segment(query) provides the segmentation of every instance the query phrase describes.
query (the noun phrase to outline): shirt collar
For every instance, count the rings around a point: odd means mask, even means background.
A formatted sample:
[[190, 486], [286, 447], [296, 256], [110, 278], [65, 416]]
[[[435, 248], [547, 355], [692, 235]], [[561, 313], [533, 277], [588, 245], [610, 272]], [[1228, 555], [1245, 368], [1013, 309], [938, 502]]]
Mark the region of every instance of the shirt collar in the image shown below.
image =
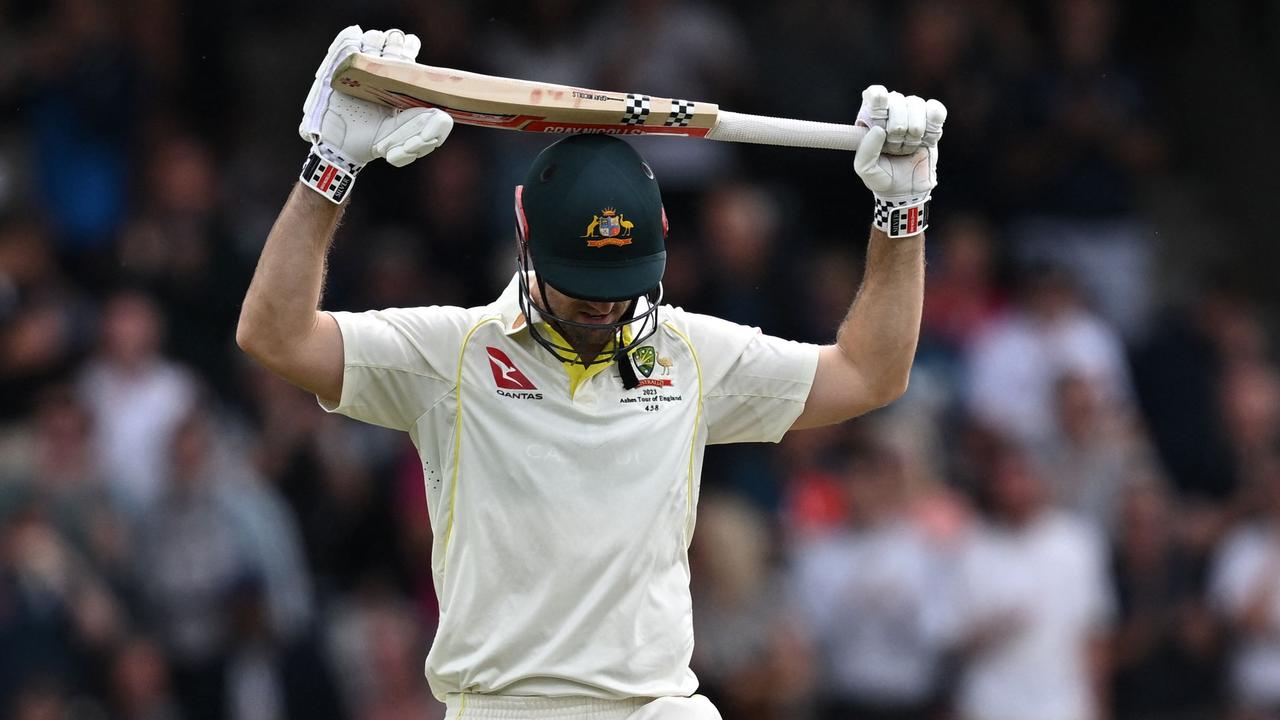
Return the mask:
[[[500, 314], [503, 322], [503, 330], [506, 335], [511, 336], [527, 329], [528, 321], [520, 307], [520, 286], [518, 274], [515, 274], [494, 304]], [[535, 321], [541, 321], [536, 316], [538, 312], [531, 307], [530, 309], [535, 315]], [[529, 282], [533, 282], [532, 275]]]

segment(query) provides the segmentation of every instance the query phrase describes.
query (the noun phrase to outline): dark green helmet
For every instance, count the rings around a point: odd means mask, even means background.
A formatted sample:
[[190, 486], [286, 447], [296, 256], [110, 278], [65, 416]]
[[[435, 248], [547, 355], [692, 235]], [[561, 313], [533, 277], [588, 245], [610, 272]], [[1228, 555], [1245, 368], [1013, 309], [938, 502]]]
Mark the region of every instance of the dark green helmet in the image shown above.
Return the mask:
[[534, 269], [543, 280], [567, 295], [588, 300], [629, 300], [650, 292], [658, 286], [665, 268], [665, 221], [659, 187], [652, 171], [631, 145], [611, 135], [573, 135], [546, 148], [534, 161], [526, 177], [521, 195], [524, 228]]

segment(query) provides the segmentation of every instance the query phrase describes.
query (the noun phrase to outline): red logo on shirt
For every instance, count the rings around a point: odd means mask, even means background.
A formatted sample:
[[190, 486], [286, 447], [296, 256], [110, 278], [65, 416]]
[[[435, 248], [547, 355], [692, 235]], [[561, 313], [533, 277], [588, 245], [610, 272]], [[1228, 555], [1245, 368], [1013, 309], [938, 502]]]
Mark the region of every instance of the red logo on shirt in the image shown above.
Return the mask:
[[490, 346], [485, 346], [488, 354], [490, 367], [497, 387], [502, 389], [517, 390], [537, 390], [536, 386], [521, 372], [504, 352], [497, 348]]

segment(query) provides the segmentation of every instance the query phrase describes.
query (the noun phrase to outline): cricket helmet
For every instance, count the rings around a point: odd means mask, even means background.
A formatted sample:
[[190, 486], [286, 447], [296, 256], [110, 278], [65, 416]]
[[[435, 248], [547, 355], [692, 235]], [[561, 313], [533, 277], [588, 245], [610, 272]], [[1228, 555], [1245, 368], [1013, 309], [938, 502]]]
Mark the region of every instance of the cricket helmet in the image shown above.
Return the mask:
[[[631, 145], [615, 137], [601, 134], [572, 135], [544, 149], [534, 161], [523, 184], [515, 189], [522, 308], [528, 317], [530, 306], [552, 324], [614, 330], [616, 355], [624, 354], [654, 333], [666, 260], [665, 241], [667, 225], [658, 184], [650, 167]], [[530, 270], [540, 285], [549, 285], [569, 297], [594, 301], [630, 301], [631, 305], [618, 322], [611, 325], [586, 325], [556, 316], [533, 299], [529, 286]], [[535, 339], [562, 360], [575, 361], [577, 354], [572, 348], [560, 347], [530, 326]], [[624, 343], [623, 328], [631, 325], [631, 340]], [[647, 299], [639, 316], [635, 315], [640, 298]], [[594, 361], [609, 362], [612, 355]]]

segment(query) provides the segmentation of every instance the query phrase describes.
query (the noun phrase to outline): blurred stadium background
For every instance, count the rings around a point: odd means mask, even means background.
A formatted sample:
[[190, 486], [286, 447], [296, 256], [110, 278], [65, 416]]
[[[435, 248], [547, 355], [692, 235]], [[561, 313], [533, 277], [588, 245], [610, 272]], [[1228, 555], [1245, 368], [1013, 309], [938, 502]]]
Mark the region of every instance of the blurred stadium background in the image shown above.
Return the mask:
[[[922, 342], [909, 394], [892, 407], [840, 427], [794, 434], [779, 446], [719, 447], [708, 453], [695, 555], [696, 670], [726, 718], [1081, 718], [1195, 718], [1280, 718], [1280, 381], [1275, 354], [1274, 133], [1280, 4], [1238, 3], [778, 0], [247, 2], [55, 0], [0, 3], [0, 515], [0, 718], [423, 720], [441, 717], [420, 673], [436, 619], [421, 471], [407, 438], [323, 414], [314, 401], [257, 368], [234, 348], [233, 324], [258, 251], [306, 153], [294, 130], [313, 68], [342, 26], [401, 27], [423, 37], [423, 62], [505, 75], [708, 100], [734, 110], [850, 122], [870, 82], [944, 100], [951, 110], [942, 150]], [[667, 291], [672, 302], [802, 340], [828, 341], [856, 288], [871, 204], [846, 155], [668, 140], [639, 142], [664, 184], [672, 229]], [[443, 149], [404, 171], [380, 165], [363, 173], [330, 261], [328, 308], [486, 303], [514, 271], [510, 189], [546, 138], [459, 127]]]

